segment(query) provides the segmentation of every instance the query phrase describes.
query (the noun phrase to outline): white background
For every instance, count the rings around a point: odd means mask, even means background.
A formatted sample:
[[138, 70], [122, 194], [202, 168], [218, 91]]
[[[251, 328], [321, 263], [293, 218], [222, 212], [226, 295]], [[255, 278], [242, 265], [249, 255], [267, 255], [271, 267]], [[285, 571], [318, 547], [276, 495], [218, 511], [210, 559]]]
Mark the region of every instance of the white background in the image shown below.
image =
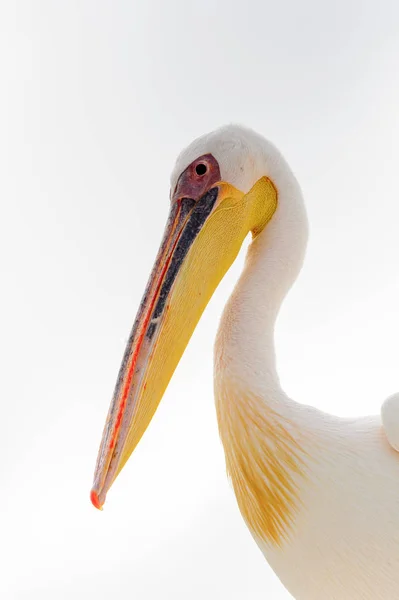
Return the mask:
[[2, 1], [0, 11], [0, 233], [1, 289], [0, 547], [1, 555], [0, 594], [6, 600], [210, 599], [281, 600], [288, 598], [244, 526], [225, 475], [223, 452], [218, 438], [212, 391], [212, 346], [220, 312], [242, 266], [242, 254], [215, 294], [183, 358], [151, 426], [110, 493], [103, 514], [91, 508], [89, 493], [99, 441], [123, 351], [160, 239], [168, 210], [169, 176], [177, 153], [196, 136], [232, 120], [253, 127], [279, 145], [302, 183], [309, 213], [311, 236], [305, 269], [283, 308], [275, 335], [282, 383], [293, 398], [343, 416], [378, 412], [384, 397], [399, 389], [399, 68], [399, 5], [397, 1], [235, 0], [128, 0]]

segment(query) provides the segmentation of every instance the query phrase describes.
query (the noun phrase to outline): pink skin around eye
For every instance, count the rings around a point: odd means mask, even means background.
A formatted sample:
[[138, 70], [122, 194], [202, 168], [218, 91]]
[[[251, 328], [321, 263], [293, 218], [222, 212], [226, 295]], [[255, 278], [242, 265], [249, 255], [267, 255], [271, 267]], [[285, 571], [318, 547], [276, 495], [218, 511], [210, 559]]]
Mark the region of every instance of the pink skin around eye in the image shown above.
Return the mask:
[[197, 200], [202, 196], [216, 183], [221, 180], [219, 165], [215, 158], [209, 153], [198, 158], [185, 169], [179, 178], [172, 197], [172, 201], [185, 197]]

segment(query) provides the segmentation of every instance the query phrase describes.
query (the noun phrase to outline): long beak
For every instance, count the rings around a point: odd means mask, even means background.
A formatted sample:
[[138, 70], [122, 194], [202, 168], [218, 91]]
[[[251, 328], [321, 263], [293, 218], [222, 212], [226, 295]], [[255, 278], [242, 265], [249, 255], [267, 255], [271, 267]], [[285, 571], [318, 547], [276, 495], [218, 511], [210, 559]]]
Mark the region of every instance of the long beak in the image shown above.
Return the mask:
[[105, 501], [107, 492], [139, 441], [151, 420], [200, 317], [215, 289], [237, 255], [243, 240], [249, 231], [259, 230], [268, 222], [276, 209], [277, 197], [275, 188], [267, 178], [261, 178], [247, 195], [223, 182], [210, 189], [198, 201], [188, 198], [181, 198], [173, 202], [162, 242], [125, 351], [105, 427], [98, 455], [91, 497], [91, 501], [96, 508], [101, 508]]

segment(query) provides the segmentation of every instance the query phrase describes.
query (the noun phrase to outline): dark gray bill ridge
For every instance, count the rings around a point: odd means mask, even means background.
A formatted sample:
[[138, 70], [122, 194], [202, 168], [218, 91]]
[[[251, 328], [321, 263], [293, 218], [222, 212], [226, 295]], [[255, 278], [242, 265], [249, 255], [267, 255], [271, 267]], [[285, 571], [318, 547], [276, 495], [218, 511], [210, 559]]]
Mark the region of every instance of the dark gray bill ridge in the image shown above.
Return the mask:
[[141, 322], [153, 290], [154, 283], [159, 264], [167, 249], [167, 245], [173, 247], [184, 223], [191, 209], [193, 208], [195, 201], [191, 199], [182, 199], [188, 201], [174, 202], [172, 203], [164, 232], [163, 239], [160, 247], [143, 296], [131, 331], [126, 346], [115, 386], [111, 404], [105, 425], [101, 444], [99, 449], [96, 468], [96, 472], [101, 468], [106, 455], [103, 451], [107, 445], [112, 434], [120, 394], [134, 347], [134, 343], [138, 333], [138, 327]]
[[218, 188], [212, 188], [196, 202], [177, 244], [159, 294], [159, 297], [155, 307], [151, 321], [146, 334], [146, 337], [151, 340], [157, 328], [159, 321], [164, 309], [167, 298], [181, 266], [189, 250], [212, 210], [216, 201], [218, 194]]

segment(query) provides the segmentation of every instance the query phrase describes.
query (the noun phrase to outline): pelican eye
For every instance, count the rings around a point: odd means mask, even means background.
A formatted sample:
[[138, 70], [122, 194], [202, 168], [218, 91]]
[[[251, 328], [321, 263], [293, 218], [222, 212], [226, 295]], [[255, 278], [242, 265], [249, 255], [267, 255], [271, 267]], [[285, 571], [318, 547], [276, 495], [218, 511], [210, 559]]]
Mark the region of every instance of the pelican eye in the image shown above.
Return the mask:
[[207, 167], [204, 163], [200, 163], [196, 165], [195, 170], [197, 174], [197, 175], [202, 176], [207, 172]]

